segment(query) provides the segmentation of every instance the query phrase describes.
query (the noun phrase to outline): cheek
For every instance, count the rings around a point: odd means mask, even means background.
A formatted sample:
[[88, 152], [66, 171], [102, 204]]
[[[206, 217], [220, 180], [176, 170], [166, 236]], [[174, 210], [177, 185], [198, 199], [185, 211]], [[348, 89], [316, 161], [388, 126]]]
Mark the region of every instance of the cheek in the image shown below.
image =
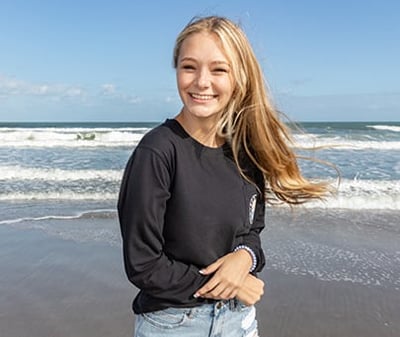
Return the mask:
[[186, 74], [183, 74], [178, 72], [177, 75], [177, 83], [179, 88], [183, 88], [187, 86], [191, 83], [191, 80], [190, 75]]
[[225, 96], [230, 97], [232, 96], [234, 89], [234, 85], [230, 81], [226, 81], [226, 80], [219, 83], [219, 87], [223, 92]]

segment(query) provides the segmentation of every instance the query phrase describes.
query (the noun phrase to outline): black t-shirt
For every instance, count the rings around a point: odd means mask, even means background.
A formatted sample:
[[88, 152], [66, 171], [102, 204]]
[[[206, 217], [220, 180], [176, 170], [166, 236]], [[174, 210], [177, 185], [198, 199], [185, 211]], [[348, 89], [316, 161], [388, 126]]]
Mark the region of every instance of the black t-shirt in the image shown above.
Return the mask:
[[[147, 133], [135, 149], [126, 167], [121, 186], [118, 207], [122, 236], [125, 267], [129, 280], [141, 290], [133, 302], [133, 309], [137, 314], [172, 307], [192, 307], [204, 303], [204, 299], [197, 299], [192, 296], [209, 278], [200, 274], [199, 270], [232, 251], [236, 246], [243, 244], [251, 248], [257, 257], [257, 266], [254, 272], [259, 272], [265, 263], [259, 235], [264, 226], [265, 205], [258, 189], [241, 176], [234, 162], [228, 144], [218, 148], [206, 147], [190, 137], [176, 120], [169, 120]], [[253, 169], [247, 176], [257, 176], [257, 171]]]

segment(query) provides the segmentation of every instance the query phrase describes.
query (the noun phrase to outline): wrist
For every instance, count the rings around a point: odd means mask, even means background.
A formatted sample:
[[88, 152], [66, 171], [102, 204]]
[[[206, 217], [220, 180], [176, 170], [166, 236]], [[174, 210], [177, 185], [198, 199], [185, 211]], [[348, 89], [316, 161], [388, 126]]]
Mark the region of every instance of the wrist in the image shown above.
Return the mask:
[[254, 271], [256, 269], [257, 265], [257, 259], [255, 254], [253, 250], [249, 247], [245, 245], [238, 245], [234, 250], [234, 252], [238, 252], [238, 251], [242, 250], [247, 252], [251, 258], [251, 265], [249, 271], [250, 273]]

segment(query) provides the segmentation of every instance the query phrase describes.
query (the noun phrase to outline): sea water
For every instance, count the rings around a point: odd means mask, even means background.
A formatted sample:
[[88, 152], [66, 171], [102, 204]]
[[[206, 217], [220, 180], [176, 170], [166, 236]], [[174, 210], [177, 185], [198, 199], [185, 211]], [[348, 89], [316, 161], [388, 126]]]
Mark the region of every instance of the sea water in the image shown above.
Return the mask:
[[[399, 274], [400, 250], [396, 243], [400, 238], [400, 123], [388, 122], [345, 122], [341, 123], [303, 123], [300, 130], [294, 128], [294, 137], [298, 154], [331, 163], [336, 167], [301, 159], [299, 163], [304, 175], [312, 179], [329, 181], [337, 188], [337, 192], [325, 201], [308, 203], [303, 210], [310, 212], [309, 221], [304, 221], [304, 216], [297, 221], [284, 210], [267, 209], [267, 228], [263, 234], [263, 241], [268, 257], [268, 267], [292, 273], [311, 274], [321, 279], [334, 280], [349, 280], [366, 284], [389, 284], [400, 288]], [[117, 197], [124, 168], [129, 157], [141, 138], [158, 123], [4, 123], [0, 127], [0, 224], [22, 228], [35, 228], [60, 237], [81, 241], [99, 241], [119, 246], [120, 238], [116, 212]], [[330, 214], [330, 220], [324, 214]]]
[[[144, 134], [159, 123], [130, 123], [124, 124], [110, 123], [84, 124], [0, 124], [0, 202], [31, 202], [68, 200], [83, 203], [97, 201], [113, 209], [124, 167], [132, 151]], [[328, 179], [334, 184], [338, 183], [339, 193], [323, 204], [314, 204], [309, 207], [319, 207], [361, 209], [400, 209], [400, 123], [363, 123], [306, 123], [301, 125], [306, 133], [295, 131], [295, 139], [299, 148], [322, 149], [309, 151], [299, 150], [300, 154], [329, 162], [337, 166], [339, 174], [331, 167], [302, 159], [300, 165], [305, 175], [317, 179]], [[1, 220], [7, 219], [7, 214], [1, 214]]]

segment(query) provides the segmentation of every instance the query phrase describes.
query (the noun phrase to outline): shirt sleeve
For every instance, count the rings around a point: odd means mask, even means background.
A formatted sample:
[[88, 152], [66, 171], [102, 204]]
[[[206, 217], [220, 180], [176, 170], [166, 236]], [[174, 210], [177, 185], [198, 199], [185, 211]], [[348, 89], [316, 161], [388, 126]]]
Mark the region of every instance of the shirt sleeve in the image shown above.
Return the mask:
[[244, 245], [250, 248], [255, 254], [257, 263], [254, 269], [251, 273], [254, 274], [261, 272], [265, 265], [265, 257], [262, 246], [260, 235], [265, 226], [265, 199], [264, 195], [265, 187], [265, 178], [261, 171], [256, 168], [248, 159], [243, 162], [243, 166], [248, 177], [255, 184], [257, 192], [257, 196], [253, 220], [250, 226], [248, 233], [242, 236], [240, 244]]
[[200, 274], [196, 266], [186, 264], [168, 257], [163, 250], [164, 242], [163, 232], [164, 224], [164, 218], [168, 200], [170, 196], [170, 187], [173, 176], [173, 169], [166, 159], [152, 149], [138, 146], [131, 157], [126, 167], [122, 181], [118, 203], [118, 212], [121, 229], [125, 269], [129, 280], [136, 286], [150, 295], [162, 299], [173, 299], [178, 303], [184, 303], [193, 297], [194, 292], [204, 284], [208, 279]]
[[256, 257], [257, 264], [252, 273], [258, 273], [264, 268], [265, 264], [265, 258], [264, 253], [262, 247], [260, 236], [261, 231], [265, 228], [265, 204], [263, 198], [258, 198], [257, 200], [254, 219], [248, 234], [243, 236], [242, 240], [242, 244], [250, 248], [254, 253]]

